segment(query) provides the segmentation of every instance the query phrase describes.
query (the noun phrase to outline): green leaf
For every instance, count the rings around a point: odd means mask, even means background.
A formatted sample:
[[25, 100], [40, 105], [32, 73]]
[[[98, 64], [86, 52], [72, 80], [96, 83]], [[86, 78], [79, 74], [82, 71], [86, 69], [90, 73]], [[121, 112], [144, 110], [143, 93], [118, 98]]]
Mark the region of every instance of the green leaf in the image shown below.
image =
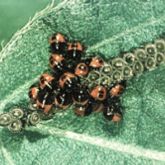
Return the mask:
[[[93, 114], [89, 117], [81, 118], [75, 116], [71, 109], [56, 115], [53, 120], [42, 123], [35, 128], [30, 128], [22, 133], [14, 135], [10, 133], [5, 129], [1, 129], [0, 140], [1, 151], [0, 160], [1, 165], [9, 164], [73, 164], [123, 164], [164, 164], [165, 160], [165, 130], [164, 126], [165, 122], [164, 112], [165, 102], [165, 66], [164, 65], [151, 72], [146, 73], [129, 81], [128, 87], [122, 98], [122, 101], [125, 112], [123, 122], [117, 125], [114, 125], [104, 120], [101, 114]], [[16, 33], [8, 44], [4, 47], [0, 53], [0, 112], [9, 111], [9, 108], [14, 104], [25, 106], [28, 104], [27, 91], [28, 87], [35, 81], [43, 71], [48, 68], [48, 60], [49, 56], [47, 38], [54, 32], [62, 32], [72, 39], [78, 39], [88, 46], [87, 52], [101, 52], [106, 58], [117, 56], [122, 51], [128, 51], [132, 48], [139, 47], [142, 43], [149, 42], [157, 38], [164, 32], [165, 26], [165, 6], [163, 0], [141, 0], [137, 1], [129, 0], [81, 0], [64, 0], [48, 7], [37, 15], [22, 29]]]

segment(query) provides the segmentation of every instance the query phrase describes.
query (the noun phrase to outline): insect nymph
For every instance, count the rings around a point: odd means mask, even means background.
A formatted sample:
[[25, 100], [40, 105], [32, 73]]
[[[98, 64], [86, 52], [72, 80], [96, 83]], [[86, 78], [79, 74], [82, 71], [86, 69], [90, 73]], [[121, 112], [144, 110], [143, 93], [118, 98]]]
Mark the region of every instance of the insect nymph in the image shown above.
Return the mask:
[[40, 77], [38, 82], [30, 86], [28, 93], [30, 100], [30, 105], [26, 110], [21, 108], [13, 108], [11, 112], [0, 114], [0, 125], [3, 126], [8, 127], [11, 132], [19, 132], [28, 126], [36, 125], [39, 121], [52, 118], [58, 110], [67, 110], [69, 106], [73, 106], [74, 113], [78, 116], [88, 116], [94, 112], [101, 112], [106, 119], [113, 122], [120, 122], [123, 116], [123, 111], [120, 99], [120, 97], [124, 91], [127, 85], [127, 81], [134, 76], [142, 74], [145, 70], [152, 70], [156, 67], [164, 63], [165, 63], [165, 39], [159, 39], [152, 43], [139, 48], [137, 48], [130, 52], [124, 53], [118, 57], [106, 60], [98, 55], [86, 55], [85, 48], [81, 42], [77, 41], [71, 41], [61, 33], [54, 33], [49, 40], [49, 50], [50, 54], [49, 63], [49, 70], [43, 73]]

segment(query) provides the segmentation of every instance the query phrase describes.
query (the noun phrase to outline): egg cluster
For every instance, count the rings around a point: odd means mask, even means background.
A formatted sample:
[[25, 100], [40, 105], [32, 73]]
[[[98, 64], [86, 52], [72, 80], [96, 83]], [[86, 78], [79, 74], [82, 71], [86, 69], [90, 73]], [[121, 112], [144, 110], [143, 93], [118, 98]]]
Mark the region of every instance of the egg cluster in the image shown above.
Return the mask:
[[123, 91], [126, 85], [126, 81], [122, 80], [112, 84], [108, 87], [100, 83], [92, 84], [89, 82], [89, 78], [93, 79], [96, 78], [94, 75], [89, 73], [99, 72], [104, 67], [106, 63], [100, 56], [96, 55], [86, 56], [85, 49], [83, 45], [78, 41], [68, 41], [66, 37], [60, 33], [55, 33], [49, 40], [50, 47], [50, 51], [51, 55], [49, 59], [49, 65], [51, 70], [48, 74], [47, 72], [42, 74], [37, 84], [31, 86], [29, 92], [29, 96], [35, 108], [42, 110], [45, 115], [52, 113], [53, 110], [62, 109], [67, 109], [72, 104], [74, 111], [76, 115], [81, 116], [86, 116], [90, 114], [95, 111], [103, 111], [104, 116], [109, 120], [118, 121], [121, 119], [122, 115], [119, 96]]
[[152, 43], [144, 45], [139, 48], [134, 49], [130, 52], [122, 53], [118, 57], [107, 59], [103, 59], [102, 57], [95, 54], [91, 55], [87, 55], [84, 45], [78, 41], [71, 41], [67, 39], [67, 37], [60, 33], [55, 33], [49, 39], [49, 49], [50, 53], [49, 64], [49, 70], [45, 72], [40, 76], [39, 81], [31, 86], [28, 93], [30, 100], [29, 106], [26, 110], [18, 107], [14, 108], [7, 113], [0, 114], [0, 126], [7, 126], [10, 131], [15, 133], [20, 131], [27, 126], [32, 126], [37, 124], [41, 120], [52, 118], [58, 110], [66, 110], [70, 105], [77, 116], [87, 116], [94, 112], [102, 112], [104, 117], [109, 120], [115, 122], [119, 122], [122, 118], [123, 113], [121, 104], [120, 97], [126, 87], [126, 81], [133, 77], [141, 74], [145, 71], [154, 69], [158, 66], [165, 63], [165, 39], [157, 39]]

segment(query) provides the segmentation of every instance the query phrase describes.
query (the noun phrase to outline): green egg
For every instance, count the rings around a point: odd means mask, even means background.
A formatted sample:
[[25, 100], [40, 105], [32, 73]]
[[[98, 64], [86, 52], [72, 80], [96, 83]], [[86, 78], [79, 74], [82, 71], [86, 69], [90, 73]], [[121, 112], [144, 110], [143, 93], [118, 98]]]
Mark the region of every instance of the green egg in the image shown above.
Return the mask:
[[132, 67], [126, 66], [123, 68], [123, 72], [122, 73], [125, 79], [127, 79], [133, 76], [133, 72], [131, 68]]
[[117, 69], [123, 70], [122, 69], [126, 64], [126, 62], [121, 58], [114, 58], [112, 61], [112, 66], [116, 68]]
[[155, 58], [151, 57], [148, 57], [145, 62], [145, 67], [149, 70], [150, 70], [154, 69], [156, 65], [156, 61]]
[[23, 110], [19, 108], [15, 108], [13, 109], [12, 109], [11, 113], [14, 117], [18, 118], [22, 118], [24, 114]]
[[103, 67], [101, 71], [103, 73], [107, 75], [110, 75], [112, 72], [112, 67], [109, 63], [109, 65]]
[[12, 122], [8, 127], [9, 131], [14, 132], [12, 133], [17, 133], [21, 131], [22, 129], [22, 124], [21, 120], [16, 120]]
[[140, 61], [144, 61], [147, 57], [147, 55], [144, 49], [136, 49], [134, 53], [135, 53], [136, 58], [140, 60]]
[[156, 52], [156, 48], [154, 44], [147, 44], [145, 47], [145, 52], [146, 52], [148, 56], [152, 57], [155, 56], [157, 51]]
[[35, 125], [39, 123], [40, 121], [40, 117], [39, 113], [35, 112], [34, 111], [31, 115], [30, 113], [29, 119], [29, 123], [33, 125]]
[[157, 52], [165, 53], [165, 41], [162, 39], [157, 40], [155, 42], [155, 46], [157, 50]]
[[139, 61], [136, 61], [133, 66], [133, 73], [136, 74], [142, 74], [142, 73], [144, 70], [143, 64]]
[[158, 65], [165, 62], [165, 55], [164, 54], [159, 52], [158, 54], [157, 52], [156, 61], [156, 62]]
[[121, 80], [123, 76], [122, 77], [122, 72], [118, 70], [114, 70], [112, 74], [112, 79], [113, 81], [117, 81]]
[[131, 53], [125, 53], [123, 56], [124, 61], [128, 63], [128, 64], [132, 64], [135, 60], [136, 57], [135, 54]]
[[111, 77], [105, 76], [104, 76], [100, 79], [101, 85], [105, 86], [109, 86], [110, 85], [112, 81]]
[[5, 114], [1, 114], [0, 117], [0, 125], [2, 126], [6, 126], [10, 124], [13, 120], [12, 115], [9, 113], [3, 113]]
[[95, 80], [99, 79], [100, 76], [98, 72], [94, 71], [93, 71], [91, 72], [90, 72], [87, 78], [89, 81], [90, 82], [97, 81]]

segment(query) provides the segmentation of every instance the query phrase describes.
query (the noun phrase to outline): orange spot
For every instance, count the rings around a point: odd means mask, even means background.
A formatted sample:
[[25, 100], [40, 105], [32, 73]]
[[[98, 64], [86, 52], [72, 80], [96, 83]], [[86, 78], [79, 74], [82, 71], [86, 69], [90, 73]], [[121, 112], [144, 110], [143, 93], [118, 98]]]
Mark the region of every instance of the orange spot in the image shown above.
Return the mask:
[[64, 59], [64, 57], [60, 54], [52, 54], [49, 59], [49, 63], [51, 68], [52, 68], [57, 65], [57, 64], [62, 62]]
[[48, 105], [44, 105], [37, 100], [36, 105], [37, 103], [37, 108], [42, 109], [45, 114], [48, 114], [50, 111], [53, 105], [54, 104]]
[[34, 88], [31, 88], [32, 99], [36, 99], [38, 93], [38, 89], [36, 87], [32, 87]]
[[72, 47], [72, 43], [68, 43], [67, 49], [68, 51], [74, 49]]
[[44, 77], [45, 81], [50, 82], [54, 79], [54, 77], [46, 73], [43, 73], [45, 74], [40, 75]]
[[86, 106], [82, 106], [84, 107], [77, 107], [74, 111], [77, 116], [81, 116], [81, 117], [85, 116], [85, 114]]
[[65, 36], [60, 33], [57, 33], [56, 35], [49, 38], [49, 43], [51, 44], [57, 42], [58, 43], [59, 42], [63, 42], [61, 43], [66, 42]]
[[66, 82], [67, 81], [71, 81], [72, 78], [75, 78], [75, 75], [71, 73], [67, 72], [65, 73], [60, 77], [59, 82], [59, 86], [62, 88], [64, 88], [64, 86]]
[[82, 51], [83, 51], [83, 47], [81, 43], [79, 42], [77, 42], [77, 47], [76, 45], [77, 50]]
[[53, 105], [45, 105], [44, 108], [44, 113], [47, 114], [49, 113], [52, 108]]
[[117, 85], [113, 87], [110, 91], [110, 95], [113, 96], [118, 96], [123, 92], [124, 88], [122, 85], [117, 84]]
[[115, 114], [114, 115], [112, 119], [113, 122], [120, 122], [122, 117], [121, 116], [121, 115], [117, 113]]
[[[75, 74], [78, 76], [86, 76], [87, 75], [89, 70], [86, 64], [84, 63], [79, 63], [76, 68], [75, 70]], [[83, 70], [83, 68], [84, 68], [84, 69]]]
[[56, 38], [57, 41], [60, 42], [66, 42], [65, 36], [63, 34], [59, 33], [57, 33]]
[[60, 62], [64, 60], [64, 57], [60, 54], [52, 54], [53, 59], [58, 62]]
[[46, 73], [45, 73], [41, 75], [40, 79], [40, 83], [38, 84], [40, 84], [40, 88], [42, 88], [42, 89], [48, 84], [46, 83], [50, 83], [54, 78], [54, 77]]
[[73, 43], [68, 43], [67, 49], [68, 51], [71, 50], [76, 50], [83, 51], [84, 49], [81, 43], [80, 42], [77, 42]]
[[89, 65], [90, 66], [95, 68], [99, 68], [103, 66], [104, 65], [104, 61], [99, 57], [93, 57]]
[[106, 88], [102, 86], [96, 86], [90, 93], [91, 96], [97, 100], [100, 100], [101, 101], [105, 99], [106, 97]]

